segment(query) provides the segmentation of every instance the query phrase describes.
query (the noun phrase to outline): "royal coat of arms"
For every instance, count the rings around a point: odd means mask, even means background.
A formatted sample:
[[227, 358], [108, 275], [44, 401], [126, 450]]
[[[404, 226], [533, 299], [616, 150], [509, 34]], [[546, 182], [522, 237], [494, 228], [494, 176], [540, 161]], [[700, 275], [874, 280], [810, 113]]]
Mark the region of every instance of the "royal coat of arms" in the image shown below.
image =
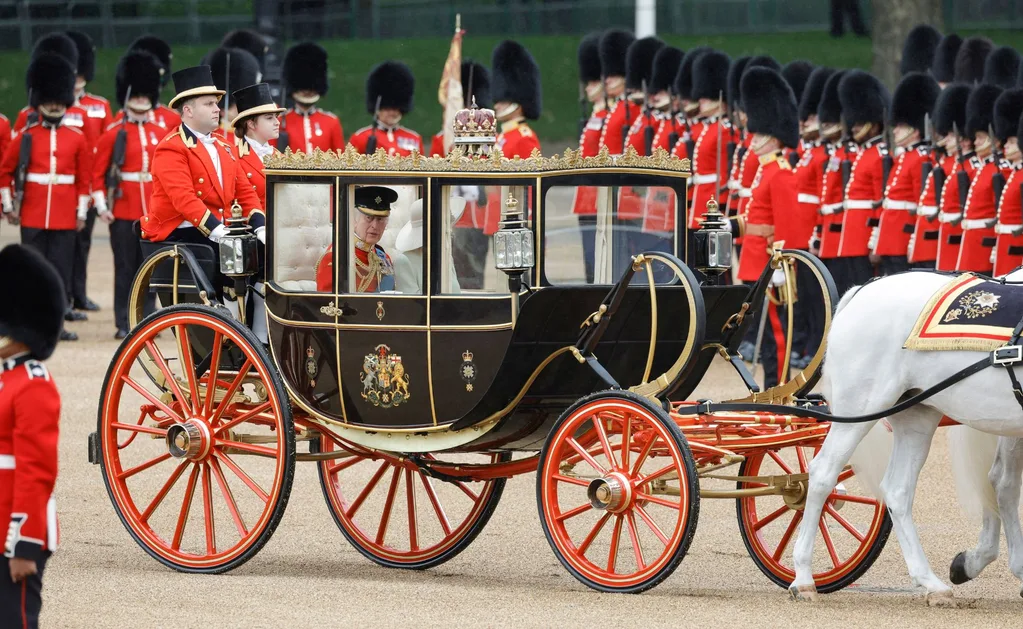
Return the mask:
[[373, 353], [366, 355], [360, 380], [364, 386], [361, 396], [375, 406], [386, 408], [396, 407], [410, 399], [409, 388], [409, 376], [405, 371], [401, 356], [392, 353], [387, 345], [381, 344], [376, 347]]

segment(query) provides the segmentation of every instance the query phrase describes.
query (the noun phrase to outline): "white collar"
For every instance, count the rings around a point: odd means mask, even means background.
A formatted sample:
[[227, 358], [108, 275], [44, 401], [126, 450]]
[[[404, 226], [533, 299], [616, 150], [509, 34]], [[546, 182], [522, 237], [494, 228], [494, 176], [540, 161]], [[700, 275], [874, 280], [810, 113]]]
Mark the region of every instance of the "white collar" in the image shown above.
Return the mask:
[[21, 352], [10, 356], [0, 362], [0, 373], [14, 369], [17, 365], [18, 359], [28, 356], [31, 352]]
[[258, 157], [263, 158], [273, 153], [274, 149], [271, 145], [261, 143], [246, 135], [245, 139]]
[[196, 131], [187, 125], [184, 125], [201, 143], [211, 145], [215, 143], [215, 140], [212, 134], [202, 134]]

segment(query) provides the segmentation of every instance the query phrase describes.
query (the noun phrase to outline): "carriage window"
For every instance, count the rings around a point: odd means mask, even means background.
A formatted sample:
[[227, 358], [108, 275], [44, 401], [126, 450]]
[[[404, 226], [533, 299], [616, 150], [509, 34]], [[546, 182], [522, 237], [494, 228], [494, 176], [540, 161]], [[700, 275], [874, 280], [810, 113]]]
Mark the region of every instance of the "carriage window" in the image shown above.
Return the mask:
[[[443, 187], [440, 202], [444, 209], [433, 215], [442, 217], [445, 237], [440, 244], [441, 258], [441, 290], [443, 294], [507, 292], [507, 280], [505, 275], [496, 268], [493, 246], [493, 236], [498, 230], [503, 207], [510, 195], [515, 198], [521, 208], [529, 208], [533, 194], [532, 186], [454, 185]], [[531, 225], [531, 211], [523, 212], [527, 225]]]
[[[330, 270], [332, 253], [334, 202], [334, 184], [315, 183], [278, 183], [273, 186], [274, 200], [273, 212], [274, 248], [273, 280], [282, 290], [300, 292], [332, 292], [333, 288]], [[328, 281], [319, 281], [322, 274]]]
[[[612, 284], [617, 281], [628, 266], [633, 255], [645, 251], [675, 252], [676, 193], [671, 187], [624, 187], [554, 186], [545, 195], [544, 271], [548, 281], [555, 285], [576, 284]], [[658, 272], [655, 264], [655, 280], [672, 281], [672, 275]]]
[[393, 292], [410, 295], [425, 295], [423, 250], [425, 235], [423, 185], [348, 185], [349, 228], [353, 244], [347, 269], [349, 291], [353, 293], [384, 293]]

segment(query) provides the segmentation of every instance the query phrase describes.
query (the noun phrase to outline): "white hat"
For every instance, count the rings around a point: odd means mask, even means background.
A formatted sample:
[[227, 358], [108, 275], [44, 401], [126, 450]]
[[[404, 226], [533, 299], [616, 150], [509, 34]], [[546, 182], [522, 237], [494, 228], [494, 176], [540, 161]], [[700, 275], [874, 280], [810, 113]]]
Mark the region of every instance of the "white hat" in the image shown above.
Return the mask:
[[[421, 248], [423, 244], [423, 198], [414, 201], [409, 208], [409, 222], [402, 227], [395, 240], [395, 248], [401, 252], [405, 252]], [[459, 219], [464, 211], [467, 202], [463, 197], [453, 196], [448, 200], [453, 223]]]

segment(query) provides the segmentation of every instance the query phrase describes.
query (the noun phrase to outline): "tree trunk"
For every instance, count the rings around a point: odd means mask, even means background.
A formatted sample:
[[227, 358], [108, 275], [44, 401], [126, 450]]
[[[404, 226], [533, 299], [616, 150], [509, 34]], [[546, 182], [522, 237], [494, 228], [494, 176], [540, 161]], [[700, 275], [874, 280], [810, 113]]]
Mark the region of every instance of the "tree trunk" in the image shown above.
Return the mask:
[[900, 78], [899, 68], [902, 56], [902, 47], [907, 34], [916, 25], [922, 23], [931, 24], [940, 31], [943, 29], [943, 0], [872, 0], [872, 23], [871, 30], [873, 54], [873, 73], [890, 89], [894, 89]]

